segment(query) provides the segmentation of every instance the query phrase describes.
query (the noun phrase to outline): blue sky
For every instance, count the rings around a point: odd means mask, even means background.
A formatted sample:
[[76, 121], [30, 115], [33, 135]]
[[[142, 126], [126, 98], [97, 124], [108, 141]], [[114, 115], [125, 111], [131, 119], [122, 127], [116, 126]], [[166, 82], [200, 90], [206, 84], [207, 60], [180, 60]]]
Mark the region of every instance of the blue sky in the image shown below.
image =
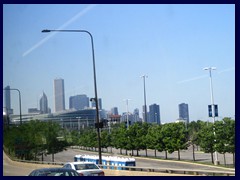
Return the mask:
[[[5, 4], [3, 8], [3, 87], [9, 85], [13, 88], [18, 88], [22, 94], [22, 109], [25, 114], [30, 107], [39, 107], [38, 102], [43, 90], [47, 95], [50, 108], [54, 111], [53, 102], [53, 80], [58, 77], [63, 78], [65, 83], [65, 100], [67, 109], [70, 95], [86, 94], [90, 97], [94, 97], [94, 91], [91, 46], [89, 35], [82, 33], [40, 33], [44, 29], [85, 29], [92, 33], [94, 42], [97, 77], [98, 97], [102, 98], [103, 108], [109, 110], [113, 107], [118, 107], [120, 113], [126, 111], [126, 103], [122, 100], [129, 99], [129, 111], [139, 108], [141, 114], [144, 101], [143, 96], [143, 80], [139, 77], [144, 74], [148, 75], [146, 82], [147, 105], [155, 103], [160, 105], [161, 122], [174, 122], [178, 117], [178, 104], [187, 102], [189, 109], [190, 121], [201, 119], [208, 120], [207, 107], [211, 103], [209, 73], [202, 68], [216, 66], [218, 68], [212, 73], [214, 100], [219, 107], [219, 117], [235, 117], [235, 5], [218, 4], [194, 5], [181, 4], [177, 5], [157, 4], [129, 5], [112, 5], [104, 4], [98, 5], [78, 4], [64, 5], [58, 4], [37, 5], [23, 4], [19, 5]], [[16, 114], [18, 111], [18, 95], [12, 91], [12, 105]]]

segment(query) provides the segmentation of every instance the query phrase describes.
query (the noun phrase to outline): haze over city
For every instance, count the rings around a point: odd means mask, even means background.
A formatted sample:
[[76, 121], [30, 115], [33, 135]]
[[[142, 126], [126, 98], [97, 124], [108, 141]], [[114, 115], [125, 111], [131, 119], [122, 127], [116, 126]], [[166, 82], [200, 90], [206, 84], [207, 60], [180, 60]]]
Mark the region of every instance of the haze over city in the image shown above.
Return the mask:
[[[209, 72], [202, 69], [206, 67], [216, 67], [212, 74], [214, 101], [218, 105], [219, 119], [226, 117], [235, 117], [235, 13], [234, 4], [179, 5], [157, 4], [110, 5], [106, 4], [97, 5], [79, 4], [49, 4], [45, 5], [37, 4], [3, 4], [3, 87], [9, 86], [20, 90], [22, 97], [22, 113], [27, 113], [28, 108], [38, 107], [40, 96], [44, 91], [47, 96], [49, 107], [54, 111], [53, 81], [57, 78], [64, 78], [65, 88], [65, 107], [69, 107], [69, 97], [80, 94], [86, 94], [89, 98], [94, 97], [93, 71], [92, 62], [91, 42], [88, 35], [83, 33], [40, 33], [44, 29], [85, 29], [93, 34], [96, 65], [98, 97], [102, 99], [102, 108], [109, 111], [112, 107], [117, 107], [120, 114], [126, 111], [126, 103], [123, 99], [131, 99], [128, 104], [130, 113], [137, 107], [140, 111], [140, 117], [144, 106], [143, 79], [139, 76], [146, 75], [146, 90], [147, 106], [155, 103], [160, 106], [161, 123], [174, 121], [179, 117], [178, 104], [183, 103], [188, 103], [190, 121], [201, 119], [208, 120], [208, 105], [211, 104], [210, 91]], [[11, 91], [12, 105], [15, 114], [19, 113], [18, 94]]]

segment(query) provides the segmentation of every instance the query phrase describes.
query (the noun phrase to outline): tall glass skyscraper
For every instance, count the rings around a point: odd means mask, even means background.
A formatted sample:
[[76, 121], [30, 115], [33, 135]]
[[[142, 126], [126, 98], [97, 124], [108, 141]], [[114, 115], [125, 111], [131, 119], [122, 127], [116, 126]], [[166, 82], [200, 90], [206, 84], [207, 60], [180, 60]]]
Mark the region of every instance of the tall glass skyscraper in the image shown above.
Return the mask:
[[10, 92], [11, 94], [10, 90], [10, 86], [6, 86], [4, 89], [4, 107], [2, 108], [6, 109], [4, 111], [8, 114], [13, 114], [13, 109], [11, 109], [11, 96]]
[[43, 114], [47, 114], [48, 112], [48, 102], [46, 94], [45, 95], [44, 91], [40, 99], [40, 113]]
[[117, 107], [113, 107], [112, 109], [111, 107], [111, 114], [114, 115], [118, 115], [118, 108]]
[[181, 120], [185, 120], [187, 124], [188, 122], [189, 124], [189, 117], [188, 104], [182, 103], [180, 104], [179, 105], [179, 119]]
[[137, 108], [133, 110], [135, 111], [133, 113], [134, 121], [134, 122], [138, 122], [139, 120], [139, 109]]
[[89, 107], [89, 97], [86, 97], [88, 96], [84, 94], [82, 95], [71, 96], [69, 99], [69, 109], [81, 110], [85, 109]]
[[60, 78], [56, 79], [54, 81], [54, 91], [55, 107], [55, 112], [59, 112], [65, 110], [65, 100], [64, 85], [64, 80]]
[[159, 105], [155, 104], [153, 104], [149, 106], [149, 118], [148, 122], [150, 123], [154, 123], [161, 124], [160, 119], [160, 109]]

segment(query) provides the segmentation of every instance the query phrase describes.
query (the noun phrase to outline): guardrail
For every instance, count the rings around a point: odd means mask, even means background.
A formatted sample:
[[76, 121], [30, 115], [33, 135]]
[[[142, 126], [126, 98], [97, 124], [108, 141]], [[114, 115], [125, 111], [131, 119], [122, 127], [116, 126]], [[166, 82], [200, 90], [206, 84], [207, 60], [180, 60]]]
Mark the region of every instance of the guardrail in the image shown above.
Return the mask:
[[[117, 170], [121, 171], [122, 170], [133, 171], [152, 172], [166, 173], [175, 174], [185, 174], [194, 175], [199, 176], [197, 175], [204, 176], [235, 176], [235, 172], [231, 171], [219, 171], [201, 170], [182, 169], [176, 169], [158, 168], [139, 167], [135, 166], [124, 166], [106, 165], [97, 165], [104, 170], [104, 169], [113, 170]], [[42, 164], [53, 165], [63, 165], [66, 163], [64, 162], [57, 162], [39, 161], [30, 161], [13, 158], [12, 158], [8, 156], [11, 160], [26, 163]]]
[[104, 169], [104, 167], [107, 167], [107, 169], [112, 169], [117, 170], [121, 169], [131, 171], [139, 171], [152, 172], [169, 173], [174, 174], [172, 173], [179, 174], [186, 174], [195, 175], [212, 176], [235, 176], [235, 172], [227, 171], [218, 171], [200, 170], [182, 169], [175, 169], [157, 168], [152, 168], [142, 167], [126, 166], [122, 166], [104, 165], [97, 165], [105, 170]]

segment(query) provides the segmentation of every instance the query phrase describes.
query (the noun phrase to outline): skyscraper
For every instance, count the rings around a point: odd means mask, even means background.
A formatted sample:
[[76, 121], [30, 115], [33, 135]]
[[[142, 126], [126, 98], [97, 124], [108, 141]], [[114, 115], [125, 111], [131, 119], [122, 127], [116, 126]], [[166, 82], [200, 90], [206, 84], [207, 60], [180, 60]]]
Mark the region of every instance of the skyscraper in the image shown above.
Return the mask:
[[137, 107], [135, 110], [134, 108], [133, 116], [134, 120], [132, 121], [137, 122], [139, 121], [139, 109]]
[[83, 95], [70, 96], [69, 101], [69, 109], [74, 109], [79, 110], [86, 109], [84, 108], [89, 107], [89, 97], [88, 99], [87, 95], [83, 94]]
[[6, 113], [9, 114], [13, 114], [13, 109], [11, 109], [11, 96], [10, 92], [11, 94], [10, 90], [10, 86], [6, 86], [4, 89], [4, 108]]
[[149, 106], [149, 118], [148, 122], [150, 123], [154, 123], [161, 124], [160, 117], [160, 109], [159, 105], [155, 104], [153, 104]]
[[188, 104], [182, 103], [180, 104], [179, 105], [179, 119], [181, 120], [185, 120], [187, 124], [188, 122], [189, 124], [189, 117]]
[[113, 107], [112, 109], [111, 107], [111, 114], [114, 115], [118, 115], [118, 108], [117, 107]]
[[54, 81], [54, 91], [55, 107], [55, 112], [57, 112], [65, 110], [65, 100], [64, 85], [64, 80], [60, 78], [56, 79]]
[[40, 99], [40, 113], [43, 114], [47, 114], [49, 110], [48, 107], [48, 102], [46, 94], [45, 95], [44, 91]]

